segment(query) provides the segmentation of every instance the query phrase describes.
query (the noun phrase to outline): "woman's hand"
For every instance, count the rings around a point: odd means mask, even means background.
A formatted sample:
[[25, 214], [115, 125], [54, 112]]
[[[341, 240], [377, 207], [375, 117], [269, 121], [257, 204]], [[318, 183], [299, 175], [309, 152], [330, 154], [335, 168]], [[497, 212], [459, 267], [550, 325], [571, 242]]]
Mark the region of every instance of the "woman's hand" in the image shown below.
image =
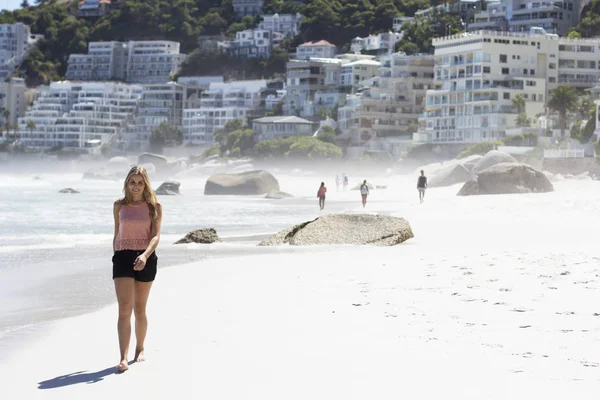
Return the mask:
[[136, 271], [140, 271], [144, 269], [146, 264], [147, 258], [144, 254], [141, 254], [135, 259], [133, 269]]

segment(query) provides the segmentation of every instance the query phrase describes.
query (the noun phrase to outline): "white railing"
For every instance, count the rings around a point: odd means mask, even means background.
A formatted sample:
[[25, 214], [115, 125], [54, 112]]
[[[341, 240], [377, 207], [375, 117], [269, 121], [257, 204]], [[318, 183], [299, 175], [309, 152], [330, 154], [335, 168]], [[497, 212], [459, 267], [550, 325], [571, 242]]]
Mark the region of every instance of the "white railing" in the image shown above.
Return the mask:
[[544, 149], [544, 158], [584, 158], [584, 149]]

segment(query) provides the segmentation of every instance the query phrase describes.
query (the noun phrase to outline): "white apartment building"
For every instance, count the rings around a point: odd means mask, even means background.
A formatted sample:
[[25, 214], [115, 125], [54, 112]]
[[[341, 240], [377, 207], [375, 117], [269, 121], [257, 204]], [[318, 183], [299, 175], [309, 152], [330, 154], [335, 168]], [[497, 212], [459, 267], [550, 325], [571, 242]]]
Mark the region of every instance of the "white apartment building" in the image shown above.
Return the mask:
[[497, 1], [495, 2], [487, 2], [487, 10], [481, 10], [474, 14], [473, 22], [468, 23], [467, 28], [468, 31], [490, 30], [495, 31], [504, 31], [508, 30], [508, 24], [506, 12], [506, 1]]
[[370, 35], [363, 38], [357, 37], [351, 41], [351, 51], [357, 53], [363, 51], [365, 51], [379, 55], [388, 55], [394, 53], [396, 43], [402, 39], [403, 35], [402, 33], [392, 32], [386, 32], [375, 35]]
[[522, 94], [526, 101], [526, 114], [533, 115], [542, 112], [550, 89], [557, 86], [559, 55], [559, 38], [555, 35], [482, 31], [475, 33], [469, 33], [434, 39], [435, 53], [435, 82], [437, 89], [427, 91], [427, 109], [420, 120], [419, 133], [415, 135], [415, 142], [454, 143], [473, 143], [496, 140], [503, 137], [507, 128], [514, 127], [517, 114], [512, 105], [512, 101], [517, 94]]
[[355, 93], [363, 82], [378, 76], [378, 72], [380, 67], [380, 62], [373, 60], [356, 60], [342, 65], [340, 76], [340, 84], [344, 92], [349, 93]]
[[245, 16], [254, 16], [260, 14], [263, 6], [263, 0], [233, 0], [233, 7], [234, 11], [238, 18], [241, 18]]
[[11, 75], [14, 71], [21, 63], [32, 47], [43, 35], [32, 35], [29, 26], [22, 23], [17, 23], [13, 24], [0, 24], [0, 81]]
[[296, 115], [309, 119], [315, 119], [317, 113], [320, 108], [327, 108], [330, 112], [337, 102], [341, 107], [340, 101], [344, 98], [340, 85], [341, 70], [343, 59], [319, 58], [312, 58], [308, 60], [291, 60], [286, 64], [287, 92], [283, 109], [285, 115]]
[[337, 52], [336, 46], [324, 40], [319, 41], [307, 42], [302, 44], [297, 47], [296, 52], [296, 58], [299, 60], [307, 60], [311, 58], [332, 58], [336, 56]]
[[579, 23], [580, 17], [580, 9], [579, 0], [551, 1], [507, 0], [507, 18], [510, 31], [517, 32], [528, 32], [531, 28], [538, 27], [545, 29], [547, 32], [557, 34], [561, 36], [566, 36], [570, 28], [575, 26]]
[[180, 46], [178, 42], [166, 41], [130, 41], [125, 43], [114, 41], [110, 42], [89, 42], [88, 47], [88, 54], [70, 54], [66, 75], [67, 79], [78, 81], [121, 80], [131, 83], [142, 83], [147, 84], [168, 82], [171, 76], [179, 71], [186, 55], [179, 53]]
[[79, 2], [77, 16], [81, 18], [99, 18], [104, 16], [111, 12], [115, 8], [117, 4], [116, 0], [84, 0]]
[[191, 109], [184, 109], [183, 124], [184, 144], [210, 146], [214, 144], [214, 135], [220, 129], [224, 128], [225, 124], [231, 120], [240, 119], [243, 124], [247, 124], [247, 118], [262, 106], [262, 93], [267, 87], [267, 80], [251, 80], [223, 83], [211, 83], [208, 90], [202, 93], [199, 108]]
[[0, 82], [0, 129], [4, 128], [6, 124], [4, 117], [4, 111], [8, 110], [9, 114], [8, 121], [11, 124], [16, 124], [19, 117], [24, 115], [26, 107], [25, 91], [26, 86], [23, 78], [12, 78], [7, 82]]
[[264, 29], [251, 29], [242, 31], [236, 33], [236, 40], [230, 41], [218, 42], [217, 46], [220, 51], [225, 52], [234, 57], [249, 58], [268, 58], [274, 48], [279, 46], [284, 37], [282, 33]]
[[[109, 82], [75, 82], [63, 81], [53, 83], [40, 89], [38, 96], [33, 105], [26, 111], [25, 116], [18, 119], [20, 139], [22, 143], [29, 147], [43, 149], [59, 146], [72, 149], [90, 149], [118, 139], [119, 135], [126, 130], [128, 125], [133, 119], [143, 90], [141, 86]], [[27, 128], [28, 121], [35, 122], [35, 128]]]
[[300, 13], [292, 14], [266, 14], [262, 16], [263, 19], [257, 28], [280, 33], [285, 36], [293, 37], [298, 35], [301, 22], [303, 17]]
[[126, 147], [130, 149], [146, 149], [149, 144], [149, 137], [152, 131], [162, 123], [167, 123], [172, 127], [183, 130], [183, 114], [184, 102], [186, 94], [185, 86], [181, 84], [173, 82], [164, 84], [147, 84], [142, 86], [143, 90], [141, 98], [138, 103], [138, 107], [134, 120], [133, 126], [130, 126], [127, 132], [122, 134], [123, 140], [127, 143]]

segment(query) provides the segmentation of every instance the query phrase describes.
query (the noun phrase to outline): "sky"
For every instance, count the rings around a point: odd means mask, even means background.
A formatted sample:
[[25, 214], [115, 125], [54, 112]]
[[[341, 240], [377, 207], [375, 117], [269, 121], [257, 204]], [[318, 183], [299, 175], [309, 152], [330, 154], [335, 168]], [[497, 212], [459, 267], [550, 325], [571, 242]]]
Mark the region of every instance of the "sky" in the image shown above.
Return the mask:
[[[20, 4], [23, 0], [0, 0], [0, 9], [5, 9], [12, 10], [18, 8], [19, 8]], [[30, 2], [33, 3], [33, 2], [34, 1]]]

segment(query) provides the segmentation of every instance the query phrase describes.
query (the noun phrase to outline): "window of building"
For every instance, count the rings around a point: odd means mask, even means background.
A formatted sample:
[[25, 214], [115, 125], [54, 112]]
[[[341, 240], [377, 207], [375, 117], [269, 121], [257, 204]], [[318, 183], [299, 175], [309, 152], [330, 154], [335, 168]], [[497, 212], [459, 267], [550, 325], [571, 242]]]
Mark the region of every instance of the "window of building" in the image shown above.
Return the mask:
[[510, 93], [508, 92], [504, 92], [503, 95], [503, 99], [506, 100], [510, 100]]
[[556, 69], [556, 63], [550, 63], [549, 65], [549, 69]]
[[500, 54], [499, 57], [499, 62], [502, 63], [507, 63], [507, 55], [503, 54]]
[[509, 68], [502, 68], [502, 74], [507, 75], [509, 74]]
[[483, 73], [490, 73], [491, 69], [489, 66], [484, 66], [483, 69]]
[[530, 75], [535, 75], [535, 70], [534, 69], [530, 69]]

